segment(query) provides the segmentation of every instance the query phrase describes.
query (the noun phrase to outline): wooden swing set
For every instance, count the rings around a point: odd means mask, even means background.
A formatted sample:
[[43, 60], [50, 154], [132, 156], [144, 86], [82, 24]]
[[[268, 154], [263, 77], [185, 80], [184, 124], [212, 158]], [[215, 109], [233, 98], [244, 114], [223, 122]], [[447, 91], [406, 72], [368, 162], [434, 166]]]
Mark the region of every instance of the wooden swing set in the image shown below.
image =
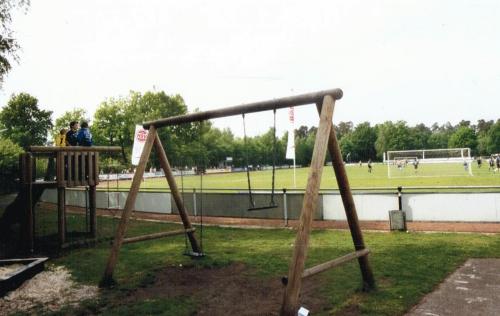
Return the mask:
[[[178, 234], [187, 234], [193, 253], [202, 253], [194, 232], [166, 154], [157, 133], [157, 129], [167, 126], [171, 126], [231, 116], [310, 104], [316, 104], [320, 118], [313, 151], [294, 249], [293, 255], [289, 268], [288, 276], [282, 279], [285, 288], [280, 315], [296, 315], [299, 305], [299, 297], [302, 279], [330, 269], [357, 258], [359, 264], [363, 281], [363, 289], [367, 291], [375, 288], [375, 282], [368, 258], [369, 250], [365, 246], [357, 215], [355, 206], [332, 121], [335, 102], [342, 97], [342, 90], [338, 89], [328, 90], [242, 105], [166, 118], [144, 123], [143, 126], [149, 131], [141, 157], [135, 173], [109, 257], [101, 284], [105, 285], [113, 282], [113, 272], [118, 260], [118, 255], [122, 244], [126, 241], [124, 237], [129, 219], [133, 209], [140, 185], [151, 151], [154, 145], [161, 166], [164, 171], [172, 196], [177, 206], [184, 228]], [[314, 212], [317, 208], [321, 178], [327, 149], [331, 155], [332, 163], [346, 215], [354, 246], [355, 251], [343, 256], [307, 269], [305, 268], [309, 239]], [[158, 237], [166, 237], [160, 233]]]

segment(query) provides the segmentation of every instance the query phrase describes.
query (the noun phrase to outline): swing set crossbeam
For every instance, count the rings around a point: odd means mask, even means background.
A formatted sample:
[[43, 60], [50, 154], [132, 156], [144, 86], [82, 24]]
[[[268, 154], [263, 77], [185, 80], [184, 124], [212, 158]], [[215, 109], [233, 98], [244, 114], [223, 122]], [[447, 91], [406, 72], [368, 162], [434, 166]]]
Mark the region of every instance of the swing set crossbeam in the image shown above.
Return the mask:
[[123, 240], [123, 244], [132, 243], [149, 240], [157, 239], [161, 238], [174, 236], [183, 235], [187, 233], [191, 233], [195, 231], [195, 227], [188, 229], [183, 229], [171, 231], [155, 233], [151, 234], [138, 236], [134, 237], [124, 238]]
[[295, 106], [299, 106], [321, 102], [325, 95], [329, 95], [335, 100], [341, 99], [343, 94], [342, 90], [337, 88], [338, 89], [333, 89], [287, 97], [263, 101], [223, 108], [219, 109], [176, 116], [156, 120], [143, 123], [143, 127], [148, 130], [151, 126], [155, 126], [157, 128], [207, 120], [212, 119], [258, 112]]
[[[304, 270], [302, 274], [303, 279], [317, 274], [339, 266], [343, 264], [351, 261], [360, 257], [367, 256], [370, 252], [369, 248], [364, 248], [364, 249], [352, 252], [343, 256], [334, 259], [317, 265]], [[282, 283], [287, 286], [288, 281], [288, 277], [282, 277]]]

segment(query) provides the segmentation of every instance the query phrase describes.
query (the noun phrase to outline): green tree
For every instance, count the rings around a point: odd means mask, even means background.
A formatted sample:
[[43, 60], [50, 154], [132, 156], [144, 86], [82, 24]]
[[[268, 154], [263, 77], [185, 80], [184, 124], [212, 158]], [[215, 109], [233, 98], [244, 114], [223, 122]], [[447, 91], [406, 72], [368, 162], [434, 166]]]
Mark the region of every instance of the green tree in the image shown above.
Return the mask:
[[432, 134], [431, 129], [426, 126], [425, 125], [425, 124], [420, 123], [415, 126], [410, 128], [410, 132], [413, 144], [414, 144], [414, 149], [425, 149], [429, 148], [429, 138], [430, 138]]
[[487, 153], [491, 154], [496, 153], [500, 153], [500, 120], [499, 118], [494, 125], [492, 125], [488, 132], [487, 137]]
[[351, 133], [353, 130], [354, 125], [352, 121], [344, 122], [342, 121], [337, 124], [334, 124], [334, 128], [336, 133], [337, 138], [340, 139], [344, 136]]
[[[95, 114], [92, 129], [96, 144], [107, 145], [117, 145], [122, 147], [122, 153], [126, 158], [130, 153], [133, 142], [133, 138], [136, 124], [141, 124], [146, 121], [186, 114], [187, 112], [187, 107], [180, 95], [167, 95], [164, 91], [140, 93], [132, 91], [127, 97], [115, 99], [109, 99], [103, 102], [98, 108]], [[187, 145], [197, 140], [201, 137], [200, 130], [196, 129], [193, 124], [186, 124], [158, 129], [158, 133], [170, 161], [173, 166], [182, 166], [186, 165], [187, 157], [183, 154], [183, 150], [193, 156], [192, 150]], [[155, 167], [160, 166], [154, 154], [151, 160]]]
[[76, 121], [80, 123], [80, 122], [85, 121], [89, 122], [90, 120], [85, 109], [83, 108], [75, 108], [73, 109], [65, 112], [59, 117], [55, 120], [55, 123], [53, 129], [53, 136], [57, 135], [60, 131], [60, 130], [64, 128], [69, 129], [69, 125], [71, 121]]
[[351, 135], [346, 135], [340, 139], [339, 144], [344, 161], [349, 162], [357, 161], [360, 159], [356, 154], [352, 154], [355, 153], [356, 149], [354, 144], [353, 143]]
[[427, 144], [428, 148], [433, 149], [439, 149], [448, 148], [448, 144], [450, 136], [455, 132], [456, 128], [448, 122], [445, 124], [440, 126], [436, 123], [433, 124], [431, 128], [431, 134], [428, 139]]
[[46, 144], [48, 131], [53, 127], [51, 117], [52, 111], [41, 110], [38, 106], [38, 100], [34, 97], [26, 93], [21, 93], [12, 96], [7, 105], [0, 112], [0, 123], [6, 131], [2, 134], [25, 149], [32, 145], [42, 145]]
[[17, 178], [18, 173], [19, 155], [23, 152], [22, 148], [8, 139], [0, 138], [0, 193], [7, 192], [13, 190], [15, 182], [15, 178]]
[[489, 131], [492, 127], [494, 125], [494, 121], [492, 120], [487, 121], [482, 119], [479, 119], [475, 129], [476, 131], [478, 142], [477, 150], [479, 155], [485, 155], [489, 154], [489, 147], [488, 149], [490, 139], [489, 135]]
[[[352, 145], [350, 160], [355, 161], [361, 160], [366, 161], [369, 159], [375, 159], [376, 157], [375, 143], [377, 138], [377, 133], [375, 128], [371, 127], [369, 122], [365, 122], [357, 125], [353, 132], [346, 136]], [[348, 154], [343, 151], [344, 157]]]
[[112, 98], [101, 103], [94, 114], [92, 130], [95, 145], [121, 146], [122, 158], [126, 164], [128, 161], [128, 156], [131, 152], [131, 147], [133, 143], [133, 138], [135, 130], [135, 125], [128, 109], [130, 103], [129, 103], [127, 98], [120, 98], [116, 99]]
[[16, 9], [27, 8], [29, 5], [29, 0], [2, 0], [0, 3], [0, 86], [3, 81], [5, 76], [10, 70], [12, 66], [12, 61], [17, 61], [18, 57], [17, 52], [19, 48], [17, 41], [13, 36], [13, 32], [11, 28], [12, 16], [12, 12]]
[[377, 134], [377, 139], [375, 143], [375, 146], [378, 158], [381, 159], [384, 152], [394, 150], [409, 150], [414, 149], [415, 146], [412, 139], [410, 129], [405, 121], [398, 121], [395, 123], [388, 121], [376, 126]]
[[476, 152], [477, 144], [477, 137], [474, 130], [470, 127], [465, 125], [461, 125], [449, 138], [448, 147], [451, 148], [470, 148], [473, 154]]

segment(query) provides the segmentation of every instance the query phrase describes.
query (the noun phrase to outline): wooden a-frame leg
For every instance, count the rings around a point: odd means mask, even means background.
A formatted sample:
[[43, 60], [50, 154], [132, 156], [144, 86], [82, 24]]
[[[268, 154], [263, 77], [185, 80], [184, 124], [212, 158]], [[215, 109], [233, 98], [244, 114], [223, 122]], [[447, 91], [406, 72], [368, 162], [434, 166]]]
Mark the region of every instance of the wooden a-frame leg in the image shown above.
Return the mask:
[[313, 214], [317, 206], [322, 173], [325, 160], [326, 153], [329, 135], [332, 128], [332, 121], [334, 105], [334, 99], [328, 95], [323, 98], [323, 104], [313, 152], [303, 204], [297, 233], [295, 243], [293, 257], [289, 268], [288, 277], [288, 282], [285, 291], [281, 311], [281, 315], [297, 315], [297, 310], [303, 272], [307, 255], [309, 236], [313, 218]]
[[201, 249], [198, 243], [194, 234], [194, 230], [192, 230], [192, 226], [187, 213], [184, 203], [183, 203], [181, 194], [178, 188], [167, 157], [164, 149], [158, 135], [156, 135], [154, 142], [155, 147], [159, 160], [161, 166], [164, 171], [165, 175], [173, 197], [179, 212], [182, 221], [192, 248], [193, 252], [201, 253]]
[[113, 284], [113, 275], [114, 269], [117, 263], [119, 253], [126, 231], [128, 222], [134, 207], [136, 199], [145, 170], [157, 132], [155, 127], [151, 125], [143, 150], [140, 160], [135, 172], [129, 193], [127, 197], [120, 221], [119, 225], [117, 229], [110, 254], [107, 263], [103, 278], [100, 283], [101, 286], [105, 286]]
[[[332, 164], [343, 203], [349, 227], [354, 245], [356, 251], [366, 249], [365, 245], [363, 235], [360, 227], [356, 209], [349, 183], [340, 148], [334, 128], [332, 128], [328, 140], [328, 149], [332, 160]], [[358, 258], [363, 280], [363, 290], [368, 291], [374, 289], [376, 285], [371, 267], [368, 258], [368, 254]], [[317, 104], [318, 113], [321, 113], [321, 105]]]

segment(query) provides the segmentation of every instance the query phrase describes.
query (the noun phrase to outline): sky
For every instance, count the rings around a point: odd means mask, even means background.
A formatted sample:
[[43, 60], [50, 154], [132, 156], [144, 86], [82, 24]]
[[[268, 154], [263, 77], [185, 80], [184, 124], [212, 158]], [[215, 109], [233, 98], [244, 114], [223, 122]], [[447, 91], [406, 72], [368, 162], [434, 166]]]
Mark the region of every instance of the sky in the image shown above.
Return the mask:
[[[195, 108], [205, 110], [333, 88], [342, 88], [345, 96], [336, 103], [334, 122], [345, 121], [379, 123], [389, 120], [405, 120], [410, 124], [457, 123], [461, 120], [498, 119], [500, 114], [500, 1], [430, 1], [386, 1], [234, 1], [224, 0], [200, 1], [32, 0], [27, 13], [19, 12], [14, 15], [13, 28], [21, 46], [20, 61], [6, 78], [0, 93], [0, 106], [4, 106], [13, 93], [27, 92], [38, 98], [41, 108], [54, 111], [53, 119], [76, 107], [84, 107], [91, 117], [99, 104], [107, 98], [125, 96], [131, 91], [163, 90], [168, 94], [181, 94], [191, 112]], [[272, 124], [272, 112], [247, 115], [247, 132], [251, 135], [264, 133]], [[314, 106], [296, 107], [296, 125], [317, 125], [318, 118]], [[215, 127], [230, 127], [237, 136], [242, 134], [242, 118], [237, 116], [214, 120]], [[277, 113], [278, 134], [287, 128], [287, 112], [285, 108]]]

